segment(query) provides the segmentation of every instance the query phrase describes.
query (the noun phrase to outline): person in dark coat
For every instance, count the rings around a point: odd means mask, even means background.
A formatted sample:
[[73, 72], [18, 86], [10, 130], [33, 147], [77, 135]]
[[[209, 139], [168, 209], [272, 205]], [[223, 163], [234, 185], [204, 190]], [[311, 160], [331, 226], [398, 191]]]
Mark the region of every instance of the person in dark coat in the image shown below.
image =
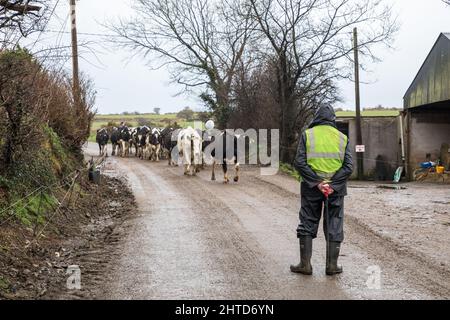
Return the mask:
[[342, 267], [337, 264], [341, 244], [344, 239], [343, 225], [344, 221], [344, 198], [347, 194], [347, 182], [353, 171], [353, 167], [351, 151], [347, 137], [336, 129], [336, 118], [334, 110], [330, 105], [320, 107], [316, 113], [313, 121], [307, 130], [302, 134], [294, 164], [296, 169], [302, 177], [301, 188], [301, 198], [300, 223], [297, 229], [297, 234], [300, 244], [300, 254], [301, 260], [299, 264], [291, 267], [292, 272], [312, 275], [311, 257], [312, 253], [312, 240], [316, 238], [325, 201], [325, 194], [329, 194], [328, 209], [330, 219], [329, 224], [324, 214], [324, 231], [327, 243], [326, 275], [332, 275], [342, 273]]

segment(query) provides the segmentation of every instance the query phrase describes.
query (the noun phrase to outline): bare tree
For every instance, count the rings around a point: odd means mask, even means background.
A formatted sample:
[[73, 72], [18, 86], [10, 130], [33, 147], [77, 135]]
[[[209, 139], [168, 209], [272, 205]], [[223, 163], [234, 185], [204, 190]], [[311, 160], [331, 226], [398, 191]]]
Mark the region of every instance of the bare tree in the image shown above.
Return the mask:
[[[269, 45], [277, 58], [277, 70], [276, 74], [278, 90], [278, 99], [280, 106], [281, 161], [292, 161], [299, 122], [303, 117], [303, 123], [311, 111], [304, 108], [313, 105], [318, 105], [326, 96], [330, 97], [329, 90], [334, 90], [333, 81], [343, 77], [350, 78], [351, 70], [344, 62], [351, 61], [352, 44], [351, 39], [351, 32], [353, 27], [359, 27], [361, 32], [359, 47], [361, 55], [377, 60], [372, 51], [375, 44], [388, 44], [397, 29], [396, 22], [392, 15], [391, 7], [384, 5], [382, 0], [368, 0], [363, 2], [355, 0], [304, 0], [300, 1], [292, 0], [250, 0], [253, 18], [257, 21], [260, 31], [264, 34]], [[308, 88], [317, 88], [310, 92]], [[309, 92], [315, 93], [310, 97]]]
[[[278, 60], [275, 55], [266, 59], [259, 58], [256, 62], [256, 66], [252, 68], [248, 68], [248, 64], [242, 63], [239, 68], [234, 82], [233, 91], [233, 108], [232, 125], [235, 127], [246, 128], [281, 128], [280, 117], [282, 108], [280, 107], [278, 89]], [[294, 131], [299, 133], [314, 111], [316, 106], [325, 103], [335, 103], [339, 98], [337, 84], [330, 78], [330, 74], [334, 77], [333, 69], [324, 65], [313, 69], [303, 78], [298, 83], [293, 94], [293, 105], [296, 106], [296, 118], [293, 119]]]
[[201, 96], [208, 104], [210, 109], [214, 112], [220, 126], [225, 127], [228, 121], [230, 113], [229, 99], [233, 78], [237, 65], [243, 54], [250, 35], [249, 29], [251, 22], [249, 18], [249, 8], [244, 6], [244, 1], [238, 0], [135, 0], [134, 5], [136, 16], [133, 20], [120, 21], [111, 27], [120, 37], [113, 39], [116, 43], [144, 56], [150, 59], [156, 58], [160, 65], [150, 64], [154, 67], [170, 66], [174, 81], [185, 86], [186, 90], [200, 88], [204, 92]]
[[40, 23], [44, 16], [47, 5], [52, 0], [0, 0], [0, 30], [2, 33], [11, 32], [19, 32], [22, 36], [26, 36], [34, 30], [39, 29]]

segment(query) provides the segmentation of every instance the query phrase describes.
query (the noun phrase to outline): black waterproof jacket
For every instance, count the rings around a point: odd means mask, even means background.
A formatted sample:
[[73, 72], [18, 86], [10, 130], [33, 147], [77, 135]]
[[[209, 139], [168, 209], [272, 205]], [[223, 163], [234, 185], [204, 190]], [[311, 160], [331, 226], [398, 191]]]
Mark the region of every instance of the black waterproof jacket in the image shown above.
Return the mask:
[[[297, 154], [293, 165], [300, 174], [302, 178], [301, 187], [301, 194], [304, 196], [320, 197], [323, 195], [317, 187], [324, 180], [317, 175], [307, 163], [306, 144], [306, 132], [304, 132], [299, 143]], [[353, 171], [353, 164], [351, 150], [348, 142], [346, 149], [344, 161], [342, 168], [332, 177], [330, 185], [336, 193], [332, 196], [343, 196], [347, 195], [347, 182]], [[321, 106], [318, 110], [313, 121], [309, 127], [310, 128], [321, 125], [329, 125], [336, 128], [336, 116], [334, 110], [331, 106]]]

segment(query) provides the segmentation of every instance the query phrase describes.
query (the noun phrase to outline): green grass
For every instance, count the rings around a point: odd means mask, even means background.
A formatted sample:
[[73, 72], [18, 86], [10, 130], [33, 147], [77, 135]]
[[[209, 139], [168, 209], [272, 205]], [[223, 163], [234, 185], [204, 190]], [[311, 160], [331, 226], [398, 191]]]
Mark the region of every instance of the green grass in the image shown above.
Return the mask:
[[161, 115], [153, 114], [130, 114], [126, 115], [118, 114], [111, 114], [107, 115], [101, 114], [96, 115], [96, 119], [100, 120], [109, 121], [124, 121], [131, 120], [139, 118], [143, 118], [153, 120], [157, 120], [166, 118], [169, 119], [177, 119], [177, 115], [175, 113], [171, 114], [159, 114]]
[[[362, 112], [362, 116], [365, 117], [395, 117], [400, 115], [400, 112], [397, 110], [366, 110]], [[356, 112], [354, 111], [338, 111], [340, 112], [336, 112], [336, 117], [341, 118], [356, 117]]]
[[10, 286], [6, 280], [0, 276], [0, 291], [9, 289]]
[[58, 203], [55, 197], [51, 195], [43, 193], [42, 195], [38, 195], [34, 196], [21, 200], [17, 201], [13, 208], [15, 217], [17, 217], [21, 223], [27, 226], [38, 225], [42, 225], [45, 221], [45, 217], [46, 213], [54, 207]]
[[286, 174], [291, 176], [297, 180], [297, 181], [301, 181], [301, 177], [297, 170], [290, 165], [285, 163], [281, 163], [280, 167], [280, 171]]

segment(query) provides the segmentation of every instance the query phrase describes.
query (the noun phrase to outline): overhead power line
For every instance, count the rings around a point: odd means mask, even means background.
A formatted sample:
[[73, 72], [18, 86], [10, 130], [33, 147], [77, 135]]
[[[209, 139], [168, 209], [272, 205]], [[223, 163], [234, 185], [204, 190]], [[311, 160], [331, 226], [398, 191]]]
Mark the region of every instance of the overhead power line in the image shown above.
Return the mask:
[[[111, 34], [95, 33], [89, 33], [77, 32], [78, 35], [94, 36], [103, 37], [121, 37], [118, 35]], [[57, 33], [70, 34], [71, 32], [66, 31], [62, 32], [55, 30], [47, 30], [44, 32], [53, 33]]]

